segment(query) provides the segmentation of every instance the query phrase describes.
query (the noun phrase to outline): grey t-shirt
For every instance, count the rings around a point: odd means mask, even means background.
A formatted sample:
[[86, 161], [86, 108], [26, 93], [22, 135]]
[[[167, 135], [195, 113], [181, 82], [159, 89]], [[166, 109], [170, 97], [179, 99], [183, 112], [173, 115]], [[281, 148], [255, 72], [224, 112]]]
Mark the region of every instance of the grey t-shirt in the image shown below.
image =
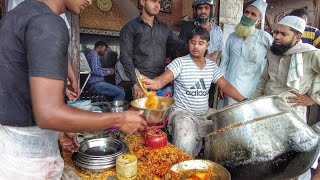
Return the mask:
[[36, 125], [33, 114], [30, 91], [29, 77], [43, 77], [61, 80], [65, 81], [67, 76], [67, 52], [69, 39], [67, 27], [63, 19], [50, 10], [48, 6], [39, 1], [33, 0], [26, 0], [19, 5], [0, 20], [0, 110], [0, 124], [2, 125], [23, 127]]

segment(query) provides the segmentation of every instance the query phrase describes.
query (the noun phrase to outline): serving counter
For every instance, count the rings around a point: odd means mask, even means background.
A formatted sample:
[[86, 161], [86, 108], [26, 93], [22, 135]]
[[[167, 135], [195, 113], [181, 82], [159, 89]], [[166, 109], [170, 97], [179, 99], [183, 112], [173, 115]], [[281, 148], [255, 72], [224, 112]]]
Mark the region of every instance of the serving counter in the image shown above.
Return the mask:
[[[136, 155], [138, 159], [138, 169], [137, 180], [153, 180], [164, 179], [165, 175], [169, 170], [171, 166], [179, 162], [194, 159], [184, 152], [173, 145], [169, 143], [164, 147], [160, 149], [151, 149], [144, 146], [144, 138], [138, 132], [132, 135], [128, 135], [124, 134], [119, 131], [113, 132], [107, 132], [93, 133], [93, 136], [89, 139], [95, 138], [110, 137], [118, 139], [126, 143], [132, 153]], [[105, 171], [101, 173], [95, 173], [90, 171], [77, 168], [74, 164], [72, 160], [72, 154], [70, 153], [62, 152], [62, 156], [64, 160], [66, 166], [70, 166], [74, 171], [81, 179], [88, 180], [102, 180], [115, 179], [115, 168]]]

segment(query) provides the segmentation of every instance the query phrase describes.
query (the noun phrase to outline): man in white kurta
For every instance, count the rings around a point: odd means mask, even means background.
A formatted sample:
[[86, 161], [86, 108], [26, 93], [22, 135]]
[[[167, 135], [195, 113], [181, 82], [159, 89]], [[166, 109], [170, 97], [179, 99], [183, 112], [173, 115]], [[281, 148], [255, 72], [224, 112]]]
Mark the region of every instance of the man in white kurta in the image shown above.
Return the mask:
[[[265, 57], [268, 50], [272, 43], [272, 37], [266, 32], [255, 28], [260, 22], [266, 9], [267, 4], [261, 0], [257, 0], [249, 6], [246, 9], [240, 23], [237, 26], [234, 33], [230, 34], [227, 40], [225, 48], [223, 54], [220, 66], [222, 73], [229, 82], [242, 94], [246, 97], [250, 98], [252, 94], [255, 90], [258, 83], [264, 67], [265, 63]], [[219, 107], [230, 105], [236, 102], [232, 98], [226, 97], [220, 92], [220, 96], [225, 100], [219, 102]]]

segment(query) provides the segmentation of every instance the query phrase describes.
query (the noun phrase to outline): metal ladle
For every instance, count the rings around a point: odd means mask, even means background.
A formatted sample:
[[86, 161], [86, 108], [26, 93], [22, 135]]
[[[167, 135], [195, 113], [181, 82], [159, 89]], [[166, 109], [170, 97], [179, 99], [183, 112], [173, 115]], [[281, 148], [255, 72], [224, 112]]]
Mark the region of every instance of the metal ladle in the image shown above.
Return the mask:
[[112, 107], [109, 101], [105, 101], [105, 103], [106, 103], [108, 108], [111, 109]]
[[142, 76], [137, 68], [135, 68], [135, 72], [137, 79], [138, 82], [141, 88], [147, 97], [149, 94], [149, 93], [142, 82], [141, 83]]

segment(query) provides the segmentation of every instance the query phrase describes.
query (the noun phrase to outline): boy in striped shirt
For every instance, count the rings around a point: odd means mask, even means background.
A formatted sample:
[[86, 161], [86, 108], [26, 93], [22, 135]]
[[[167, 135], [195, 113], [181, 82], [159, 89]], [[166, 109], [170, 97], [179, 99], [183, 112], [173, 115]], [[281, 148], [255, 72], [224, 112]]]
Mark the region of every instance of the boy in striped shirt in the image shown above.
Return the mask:
[[213, 130], [213, 124], [211, 120], [206, 120], [206, 116], [212, 112], [209, 108], [208, 103], [209, 89], [212, 82], [216, 83], [227, 95], [238, 101], [242, 101], [246, 99], [223, 77], [216, 63], [204, 57], [205, 51], [209, 48], [210, 35], [205, 28], [198, 27], [200, 28], [194, 29], [188, 43], [190, 54], [177, 58], [166, 67], [166, 71], [162, 74], [154, 79], [150, 79], [146, 77], [142, 79], [142, 81], [148, 89], [156, 90], [161, 88], [173, 80], [174, 88], [174, 94], [175, 104], [171, 113], [168, 125], [169, 132], [173, 138], [173, 144], [190, 155], [194, 157], [199, 153], [202, 147], [202, 139]]

